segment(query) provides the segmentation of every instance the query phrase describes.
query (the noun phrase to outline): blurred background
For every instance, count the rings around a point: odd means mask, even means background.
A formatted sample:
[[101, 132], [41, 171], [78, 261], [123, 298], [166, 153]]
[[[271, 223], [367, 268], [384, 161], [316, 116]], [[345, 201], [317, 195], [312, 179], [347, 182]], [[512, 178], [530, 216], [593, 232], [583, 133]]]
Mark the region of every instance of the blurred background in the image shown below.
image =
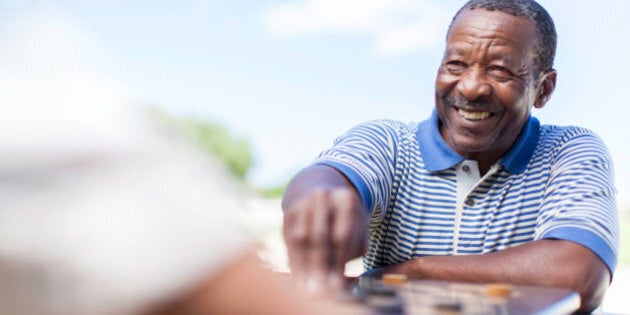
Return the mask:
[[[339, 135], [357, 123], [370, 119], [387, 118], [409, 121], [423, 120], [433, 108], [433, 81], [441, 57], [446, 29], [454, 13], [466, 1], [458, 0], [191, 0], [172, 1], [0, 0], [0, 109], [36, 104], [43, 110], [62, 106], [65, 110], [88, 111], [92, 103], [111, 103], [150, 106], [223, 161], [248, 194], [248, 213], [243, 214], [243, 222], [266, 244], [260, 253], [275, 270], [286, 270], [286, 260], [280, 234], [281, 212], [278, 199], [291, 176], [311, 161]], [[599, 134], [607, 144], [615, 162], [619, 209], [622, 221], [621, 263], [604, 306], [605, 311], [622, 312], [630, 307], [619, 294], [630, 282], [630, 149], [625, 129], [630, 110], [626, 97], [630, 29], [626, 20], [630, 13], [630, 2], [614, 0], [588, 1], [562, 1], [540, 0], [555, 20], [559, 38], [556, 66], [559, 74], [556, 92], [545, 108], [533, 112], [543, 123], [586, 126]], [[19, 139], [21, 134], [4, 134], [3, 137]]]

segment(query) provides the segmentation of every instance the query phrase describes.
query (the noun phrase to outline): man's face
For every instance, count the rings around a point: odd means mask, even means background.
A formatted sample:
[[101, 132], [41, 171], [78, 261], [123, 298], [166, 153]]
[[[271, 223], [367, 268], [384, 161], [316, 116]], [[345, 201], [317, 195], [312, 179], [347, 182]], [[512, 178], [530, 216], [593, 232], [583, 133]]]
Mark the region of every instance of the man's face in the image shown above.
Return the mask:
[[536, 30], [534, 25], [526, 19], [517, 17], [502, 12], [478, 9], [463, 11], [453, 23], [447, 38], [446, 50], [436, 78], [436, 105], [440, 118], [440, 132], [445, 141], [457, 152], [464, 157], [493, 163], [511, 147], [528, 118], [532, 106], [539, 92], [538, 84], [534, 81], [535, 57], [533, 48], [536, 41]]

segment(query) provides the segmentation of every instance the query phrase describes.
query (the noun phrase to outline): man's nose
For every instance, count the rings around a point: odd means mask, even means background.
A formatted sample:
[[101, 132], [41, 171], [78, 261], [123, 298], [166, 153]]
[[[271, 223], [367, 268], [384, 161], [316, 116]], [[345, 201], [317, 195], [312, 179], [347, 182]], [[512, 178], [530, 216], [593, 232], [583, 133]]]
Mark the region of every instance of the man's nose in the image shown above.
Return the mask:
[[482, 97], [490, 95], [492, 92], [492, 87], [487, 80], [485, 73], [481, 69], [475, 68], [470, 68], [460, 79], [458, 83], [457, 87], [460, 93], [469, 100], [476, 100]]

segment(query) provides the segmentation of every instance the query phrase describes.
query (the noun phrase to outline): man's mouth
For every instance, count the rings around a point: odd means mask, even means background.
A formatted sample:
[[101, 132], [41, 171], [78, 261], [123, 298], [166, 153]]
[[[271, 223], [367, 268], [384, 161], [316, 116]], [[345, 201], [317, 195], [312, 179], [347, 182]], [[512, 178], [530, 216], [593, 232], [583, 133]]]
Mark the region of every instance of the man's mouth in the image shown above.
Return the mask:
[[471, 112], [460, 109], [458, 109], [458, 114], [462, 117], [469, 120], [482, 120], [487, 118], [491, 116], [491, 112]]

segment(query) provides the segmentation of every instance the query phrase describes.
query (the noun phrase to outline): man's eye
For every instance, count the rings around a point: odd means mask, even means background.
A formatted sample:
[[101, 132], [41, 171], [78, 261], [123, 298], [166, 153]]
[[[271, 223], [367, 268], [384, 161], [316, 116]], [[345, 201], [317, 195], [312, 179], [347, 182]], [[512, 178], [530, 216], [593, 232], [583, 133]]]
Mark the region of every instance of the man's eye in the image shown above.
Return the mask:
[[460, 74], [464, 72], [466, 68], [466, 64], [460, 61], [448, 61], [444, 66], [445, 69], [452, 74]]
[[508, 69], [504, 67], [500, 66], [493, 66], [488, 69], [488, 73], [492, 76], [500, 80], [508, 80], [512, 78], [514, 76], [512, 72]]

